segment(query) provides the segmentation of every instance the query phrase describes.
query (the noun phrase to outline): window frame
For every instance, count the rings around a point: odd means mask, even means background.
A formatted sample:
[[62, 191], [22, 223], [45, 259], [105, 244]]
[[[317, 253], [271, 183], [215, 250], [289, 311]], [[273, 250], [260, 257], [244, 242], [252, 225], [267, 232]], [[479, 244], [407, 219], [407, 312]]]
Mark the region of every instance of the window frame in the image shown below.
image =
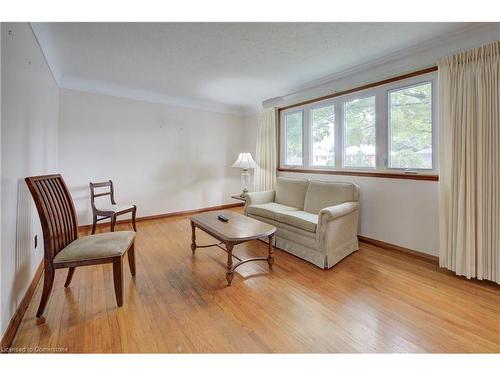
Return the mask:
[[[414, 171], [421, 172], [436, 171], [437, 166], [436, 161], [437, 152], [435, 152], [435, 147], [436, 145], [435, 140], [437, 131], [436, 127], [435, 114], [436, 113], [435, 106], [436, 105], [435, 98], [436, 98], [435, 91], [436, 84], [434, 79], [429, 79], [427, 80], [412, 84], [393, 88], [387, 91], [387, 164], [386, 168], [389, 170], [400, 171]], [[391, 151], [390, 145], [391, 141], [391, 111], [390, 94], [393, 92], [400, 91], [409, 88], [420, 86], [429, 83], [431, 84], [431, 120], [432, 134], [431, 138], [432, 158], [432, 168], [404, 168], [390, 167]]]
[[[342, 163], [341, 165], [343, 170], [354, 170], [373, 171], [378, 169], [377, 166], [378, 153], [377, 140], [379, 133], [377, 126], [378, 112], [377, 107], [378, 101], [377, 96], [372, 92], [366, 92], [361, 95], [351, 94], [341, 101], [342, 113], [342, 121], [339, 126], [342, 128], [343, 139], [342, 142]], [[363, 100], [361, 99], [371, 98], [372, 96], [374, 99], [375, 123], [375, 158], [376, 158], [374, 167], [352, 166], [346, 166], [345, 162], [346, 160], [345, 154], [346, 148], [346, 130], [345, 111], [346, 103], [350, 102], [357, 99]]]
[[287, 157], [287, 153], [288, 145], [286, 141], [287, 132], [286, 115], [292, 115], [298, 113], [302, 113], [302, 164], [285, 164], [289, 167], [306, 167], [305, 159], [306, 161], [304, 150], [305, 152], [305, 142], [304, 137], [305, 133], [304, 131], [305, 125], [304, 127], [305, 119], [305, 109], [300, 109], [293, 110], [283, 115], [283, 123], [284, 131], [282, 132], [283, 136], [284, 148], [283, 146], [284, 151], [282, 157], [282, 161], [286, 161]]
[[[350, 172], [364, 174], [381, 174], [434, 176], [438, 175], [438, 153], [436, 147], [438, 143], [437, 124], [437, 71], [429, 72], [359, 90], [346, 92], [346, 94], [324, 99], [312, 100], [296, 106], [290, 106], [279, 110], [279, 160], [278, 169], [305, 172], [311, 172], [348, 174]], [[389, 168], [390, 148], [390, 92], [420, 85], [431, 82], [432, 108], [432, 169], [414, 168]], [[345, 118], [344, 111], [346, 102], [351, 101], [357, 98], [361, 99], [371, 96], [375, 96], [375, 144], [376, 160], [375, 167], [357, 167], [345, 166]], [[331, 104], [334, 108], [334, 133], [335, 167], [321, 166], [313, 166], [312, 155], [312, 122], [311, 109], [327, 106]], [[286, 150], [284, 146], [286, 141], [285, 116], [302, 110], [303, 118], [303, 145], [303, 165], [289, 165], [285, 163]]]
[[[309, 161], [309, 167], [313, 169], [333, 169], [337, 168], [337, 154], [338, 150], [336, 149], [337, 141], [337, 130], [336, 126], [337, 118], [337, 109], [333, 99], [328, 99], [328, 100], [317, 102], [312, 104], [308, 106], [308, 120], [304, 127], [308, 129], [309, 134], [308, 139], [309, 143], [309, 150], [310, 148], [308, 163]], [[334, 114], [334, 158], [335, 167], [315, 166], [313, 164], [313, 148], [312, 125], [312, 116], [311, 114], [314, 109], [324, 108], [332, 105]]]

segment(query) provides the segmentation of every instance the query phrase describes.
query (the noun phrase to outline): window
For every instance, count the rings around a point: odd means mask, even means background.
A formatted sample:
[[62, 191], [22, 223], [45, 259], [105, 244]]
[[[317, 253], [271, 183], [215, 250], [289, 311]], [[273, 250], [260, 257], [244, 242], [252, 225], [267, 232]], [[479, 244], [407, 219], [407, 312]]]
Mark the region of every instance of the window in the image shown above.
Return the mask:
[[290, 107], [280, 111], [280, 167], [304, 170], [344, 170], [362, 173], [367, 171], [388, 172], [399, 169], [412, 174], [436, 174], [437, 157], [433, 146], [436, 142], [437, 136], [434, 124], [435, 110], [435, 96], [434, 89], [437, 76], [436, 72], [427, 72], [422, 75], [395, 81], [360, 91], [354, 91], [341, 95]]
[[389, 94], [390, 117], [389, 126], [389, 168], [432, 169], [433, 164], [432, 155], [432, 84], [429, 82], [420, 85], [393, 91]]
[[286, 165], [303, 165], [303, 139], [302, 135], [303, 121], [303, 113], [301, 110], [300, 112], [290, 113], [285, 116], [285, 125], [286, 133], [285, 131], [286, 147]]
[[335, 120], [334, 115], [334, 105], [324, 106], [325, 107], [314, 108], [311, 110], [312, 154], [312, 166], [320, 166], [335, 167], [335, 157], [334, 124]]
[[352, 100], [344, 103], [344, 132], [345, 136], [344, 149], [344, 166], [349, 167], [354, 167], [375, 168], [376, 166], [375, 108], [375, 96], [365, 98]]

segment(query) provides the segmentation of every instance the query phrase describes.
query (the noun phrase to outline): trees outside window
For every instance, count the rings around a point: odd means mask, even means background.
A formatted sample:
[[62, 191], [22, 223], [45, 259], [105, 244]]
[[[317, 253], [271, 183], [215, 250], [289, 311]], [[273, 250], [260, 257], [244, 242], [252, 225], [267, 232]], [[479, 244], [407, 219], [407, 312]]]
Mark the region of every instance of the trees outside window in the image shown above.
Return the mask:
[[335, 157], [334, 126], [335, 122], [334, 107], [332, 104], [324, 107], [314, 108], [311, 111], [312, 143], [312, 166], [320, 166], [335, 167]]
[[286, 165], [303, 165], [303, 139], [302, 135], [303, 121], [303, 111], [293, 113], [285, 115], [286, 143]]
[[432, 84], [429, 82], [421, 85], [406, 88], [390, 92], [389, 97], [390, 114], [389, 131], [389, 168], [432, 169]]
[[404, 87], [399, 81], [371, 88], [359, 93], [352, 93], [302, 105], [281, 111], [280, 121], [281, 127], [281, 166], [297, 166], [303, 169], [350, 169], [363, 168], [379, 170], [402, 169], [433, 171], [435, 164], [433, 143], [435, 129], [433, 125], [433, 86], [437, 75], [433, 74], [423, 78], [410, 78]]
[[376, 136], [376, 129], [375, 122], [376, 118], [375, 111], [375, 96], [352, 100], [344, 103], [344, 130], [345, 134], [344, 155], [344, 166], [349, 167], [356, 167], [375, 168], [376, 164], [376, 148], [375, 144]]

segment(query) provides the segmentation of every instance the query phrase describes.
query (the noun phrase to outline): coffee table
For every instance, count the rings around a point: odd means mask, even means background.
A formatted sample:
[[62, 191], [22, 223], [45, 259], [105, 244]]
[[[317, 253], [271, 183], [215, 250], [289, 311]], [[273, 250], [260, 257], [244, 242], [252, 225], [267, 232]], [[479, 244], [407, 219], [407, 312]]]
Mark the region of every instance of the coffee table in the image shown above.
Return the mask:
[[[231, 211], [211, 211], [196, 215], [190, 218], [192, 231], [192, 240], [191, 249], [194, 256], [196, 248], [218, 247], [227, 253], [227, 264], [226, 279], [229, 287], [232, 283], [234, 270], [242, 264], [255, 261], [267, 261], [270, 271], [274, 262], [273, 255], [273, 241], [276, 230], [276, 227]], [[233, 247], [238, 244], [248, 241], [266, 238], [268, 239], [268, 257], [259, 257], [244, 259], [239, 258], [233, 254]], [[208, 245], [196, 245], [196, 228], [198, 228], [221, 242]], [[226, 216], [230, 221], [224, 222], [218, 219], [219, 214]], [[233, 264], [233, 257], [240, 262]]]

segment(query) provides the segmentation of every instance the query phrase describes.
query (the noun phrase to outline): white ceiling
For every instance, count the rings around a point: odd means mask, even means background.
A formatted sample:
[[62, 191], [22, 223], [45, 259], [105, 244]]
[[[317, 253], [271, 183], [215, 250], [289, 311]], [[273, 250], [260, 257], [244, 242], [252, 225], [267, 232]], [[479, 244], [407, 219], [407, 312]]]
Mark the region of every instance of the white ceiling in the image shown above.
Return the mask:
[[257, 112], [263, 100], [289, 93], [307, 87], [308, 83], [443, 35], [469, 27], [464, 23], [33, 23], [33, 29], [60, 87], [75, 89], [229, 113], [244, 115]]

